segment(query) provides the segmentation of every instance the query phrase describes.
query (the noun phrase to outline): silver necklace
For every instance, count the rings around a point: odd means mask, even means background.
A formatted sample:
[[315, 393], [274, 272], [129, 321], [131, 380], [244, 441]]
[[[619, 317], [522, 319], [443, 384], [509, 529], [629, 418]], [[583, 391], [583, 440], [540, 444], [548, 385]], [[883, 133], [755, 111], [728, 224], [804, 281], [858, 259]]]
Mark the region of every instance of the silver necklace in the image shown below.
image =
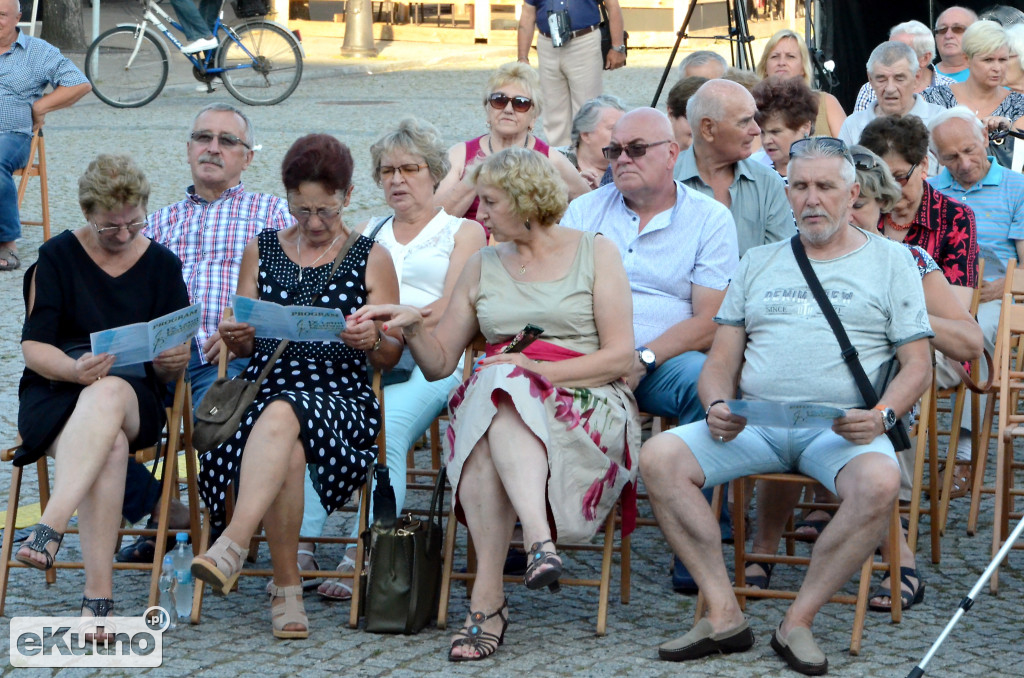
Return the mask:
[[[488, 133], [487, 138], [488, 153], [492, 154], [494, 153], [491, 142], [491, 135]], [[523, 147], [526, 148], [529, 141], [530, 133], [528, 132], [524, 141]]]
[[[301, 233], [297, 238], [296, 244], [297, 250], [297, 264], [299, 268], [298, 278], [298, 282], [302, 282], [303, 267], [301, 263]], [[328, 246], [308, 267], [314, 267], [333, 247], [336, 243], [345, 233], [342, 233], [337, 236]]]

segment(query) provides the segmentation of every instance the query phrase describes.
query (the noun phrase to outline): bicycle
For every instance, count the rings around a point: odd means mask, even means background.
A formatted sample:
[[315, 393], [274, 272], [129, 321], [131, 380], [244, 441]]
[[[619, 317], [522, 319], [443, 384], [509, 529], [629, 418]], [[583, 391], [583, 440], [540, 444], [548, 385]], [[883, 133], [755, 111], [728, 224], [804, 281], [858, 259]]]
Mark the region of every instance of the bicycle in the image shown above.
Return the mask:
[[285, 26], [263, 19], [248, 19], [233, 27], [222, 23], [223, 9], [215, 22], [212, 34], [219, 40], [218, 48], [199, 54], [184, 54], [182, 44], [162, 21], [183, 32], [181, 26], [157, 5], [156, 0], [139, 0], [144, 9], [142, 20], [137, 24], [121, 24], [101, 34], [90, 46], [86, 54], [85, 72], [92, 85], [92, 90], [103, 102], [118, 108], [142, 107], [157, 97], [165, 86], [169, 71], [168, 52], [154, 26], [193, 64], [193, 74], [197, 80], [208, 84], [219, 75], [230, 94], [240, 101], [252, 105], [269, 105], [278, 103], [289, 97], [299, 84], [303, 68], [303, 55], [300, 43]]

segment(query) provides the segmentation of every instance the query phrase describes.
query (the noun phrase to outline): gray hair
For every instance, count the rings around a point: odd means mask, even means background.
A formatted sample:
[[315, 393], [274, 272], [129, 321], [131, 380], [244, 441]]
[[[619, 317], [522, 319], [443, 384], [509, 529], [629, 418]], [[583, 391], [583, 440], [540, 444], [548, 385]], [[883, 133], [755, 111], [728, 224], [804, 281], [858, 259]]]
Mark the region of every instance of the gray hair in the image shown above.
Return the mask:
[[398, 150], [422, 157], [431, 176], [435, 190], [450, 168], [450, 163], [447, 152], [447, 148], [438, 130], [430, 123], [411, 117], [401, 120], [396, 129], [387, 133], [373, 144], [370, 148], [372, 164], [372, 177], [379, 186], [381, 182], [380, 162], [383, 155]]
[[688, 55], [680, 62], [679, 67], [680, 77], [684, 77], [688, 67], [692, 66], [697, 67], [716, 62], [722, 67], [723, 71], [728, 67], [728, 63], [722, 56], [715, 52], [710, 50], [697, 50]]
[[1008, 40], [1008, 44], [1011, 52], [1011, 57], [1016, 57], [1022, 69], [1024, 69], [1024, 24], [1012, 24], [1004, 29]]
[[250, 150], [254, 150], [255, 146], [254, 135], [254, 129], [252, 123], [246, 114], [236, 107], [230, 104], [221, 102], [215, 102], [203, 106], [194, 117], [190, 131], [195, 128], [196, 123], [200, 117], [207, 112], [213, 111], [222, 112], [230, 112], [235, 114], [243, 121], [245, 129], [244, 139]]
[[[852, 186], [856, 181], [855, 165], [849, 150], [844, 143], [831, 137], [823, 136], [816, 136], [794, 142], [791, 148], [790, 163], [798, 159], [839, 158], [845, 160], [841, 167], [840, 176], [847, 186]], [[837, 146], [837, 141], [842, 145], [842, 151]]]
[[619, 98], [613, 95], [604, 94], [593, 98], [584, 103], [575, 116], [572, 122], [570, 148], [577, 148], [582, 133], [593, 132], [604, 110], [610, 108], [624, 112], [626, 111], [625, 105]]
[[[883, 214], [891, 211], [902, 196], [902, 190], [895, 180], [887, 164], [876, 154], [865, 146], [855, 145], [850, 148], [855, 166], [857, 182], [860, 186], [860, 196], [877, 201]], [[860, 163], [858, 157], [865, 157], [868, 163]]]
[[919, 68], [918, 59], [914, 49], [902, 42], [889, 40], [880, 44], [871, 52], [866, 65], [868, 76], [872, 75], [876, 66], [893, 66], [900, 60], [906, 60], [910, 67], [912, 75], [916, 75]]
[[695, 129], [700, 125], [702, 120], [706, 118], [716, 121], [721, 121], [725, 116], [725, 98], [717, 95], [716, 91], [724, 81], [716, 78], [705, 83], [688, 99], [686, 107], [686, 118]]
[[919, 58], [923, 58], [927, 54], [929, 58], [934, 57], [936, 50], [936, 46], [933, 32], [924, 24], [916, 20], [911, 20], [896, 25], [890, 30], [889, 35], [891, 41], [896, 34], [904, 34], [912, 36], [912, 47]]
[[941, 125], [954, 119], [963, 120], [977, 133], [979, 139], [984, 145], [988, 145], [988, 137], [986, 127], [972, 110], [961, 104], [944, 110], [930, 118], [927, 126], [929, 133], [929, 147], [937, 156], [937, 149], [934, 140], [934, 131]]

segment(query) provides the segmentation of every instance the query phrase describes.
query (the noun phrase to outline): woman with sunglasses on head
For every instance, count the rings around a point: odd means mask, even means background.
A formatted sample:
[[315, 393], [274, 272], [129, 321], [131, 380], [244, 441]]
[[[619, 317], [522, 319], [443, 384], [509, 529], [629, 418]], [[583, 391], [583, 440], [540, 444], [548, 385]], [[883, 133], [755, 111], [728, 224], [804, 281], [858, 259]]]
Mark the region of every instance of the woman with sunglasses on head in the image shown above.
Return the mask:
[[569, 200], [589, 191], [590, 187], [565, 156], [551, 148], [532, 133], [541, 109], [539, 78], [535, 69], [526, 64], [511, 62], [501, 66], [489, 79], [483, 102], [489, 130], [487, 134], [465, 142], [457, 143], [449, 149], [450, 170], [438, 187], [436, 194], [436, 204], [442, 205], [449, 214], [475, 220], [479, 199], [467, 171], [476, 163], [506, 148], [517, 147], [531, 149], [548, 158], [567, 186]]
[[602, 150], [610, 141], [612, 128], [625, 112], [625, 107], [619, 98], [612, 95], [600, 95], [584, 103], [572, 121], [570, 145], [562, 151], [593, 190], [612, 181], [610, 164], [604, 156]]
[[802, 80], [795, 78], [785, 79], [769, 77], [756, 85], [751, 92], [756, 104], [755, 121], [761, 129], [762, 150], [753, 154], [751, 158], [771, 165], [785, 181], [791, 143], [806, 138], [814, 131], [813, 126], [819, 105], [819, 97]]
[[[408, 306], [375, 306], [362, 309], [357, 316], [384, 320], [389, 328], [401, 328], [414, 357], [428, 378], [444, 378], [453, 371], [466, 345], [480, 332], [488, 340], [487, 357], [450, 399], [451, 424], [444, 442], [447, 473], [454, 487], [457, 518], [467, 525], [479, 558], [465, 627], [454, 635], [448, 653], [450, 661], [477, 661], [492, 655], [502, 642], [509, 619], [502, 574], [517, 515], [530, 551], [524, 583], [528, 589], [556, 589], [564, 567], [555, 543], [585, 541], [594, 535], [627, 484], [635, 480], [639, 433], [635, 400], [623, 381], [634, 361], [632, 323], [632, 298], [618, 248], [606, 238], [557, 225], [567, 206], [564, 186], [549, 162], [524, 149], [507, 149], [479, 163], [471, 175], [481, 199], [479, 215], [498, 242], [470, 258], [441, 320], [429, 331], [419, 310]], [[520, 334], [529, 323], [544, 329], [540, 338], [519, 351]]]
[[964, 306], [969, 306], [973, 290], [978, 285], [977, 272], [978, 249], [974, 213], [969, 207], [949, 198], [931, 187], [925, 179], [928, 168], [929, 133], [922, 120], [913, 114], [901, 117], [891, 116], [876, 118], [861, 133], [860, 144], [883, 159], [901, 190], [901, 196], [889, 212], [881, 215], [876, 225], [878, 232], [893, 240], [922, 247], [937, 263]]
[[[342, 505], [363, 483], [376, 455], [376, 437], [380, 427], [380, 409], [367, 378], [367, 363], [379, 370], [390, 370], [399, 359], [403, 342], [395, 330], [390, 337], [371, 321], [355, 319], [350, 315], [366, 303], [397, 303], [398, 281], [388, 252], [344, 225], [341, 213], [351, 198], [353, 161], [349, 149], [328, 134], [312, 134], [295, 141], [282, 162], [282, 176], [290, 210], [297, 224], [279, 231], [265, 231], [249, 242], [243, 253], [236, 294], [285, 305], [337, 307], [347, 316], [347, 326], [336, 341], [290, 341], [272, 369], [268, 364], [280, 345], [278, 338], [256, 337], [253, 325], [225, 320], [219, 324], [219, 334], [232, 354], [251, 358], [242, 378], [255, 382], [265, 367], [271, 370], [242, 418], [237, 434], [201, 456], [200, 492], [212, 515], [223, 515], [228, 494], [234, 489], [235, 498], [232, 518], [214, 544], [191, 562], [193, 575], [211, 585], [216, 594], [227, 595], [241, 571], [248, 543], [262, 520], [274, 570], [270, 593], [273, 634], [279, 638], [305, 638], [310, 634], [296, 558], [304, 503], [304, 480], [309, 464], [314, 492], [328, 514]], [[347, 246], [347, 252], [337, 266], [334, 262]]]
[[165, 422], [165, 385], [178, 379], [189, 360], [188, 344], [166, 350], [149, 363], [115, 366], [116, 355], [91, 353], [90, 333], [155, 319], [190, 305], [177, 256], [139, 233], [145, 226], [150, 184], [128, 156], [99, 155], [79, 180], [79, 203], [87, 224], [60, 234], [40, 246], [38, 262], [28, 269], [25, 279], [26, 318], [21, 339], [26, 367], [20, 384], [18, 426], [23, 440], [13, 464], [24, 467], [45, 455], [55, 458], [56, 481], [39, 522], [15, 555], [19, 562], [45, 571], [52, 568], [71, 514], [78, 510], [82, 557], [87, 579], [81, 609], [83, 616], [106, 617], [115, 613], [112, 592], [112, 560], [120, 522], [129, 452], [156, 444]]
[[[1017, 127], [1024, 123], [1024, 95], [1006, 88], [1005, 84], [1011, 52], [1010, 41], [1003, 27], [994, 21], [980, 20], [970, 25], [963, 34], [962, 47], [967, 59], [969, 74], [966, 80], [952, 85], [930, 87], [922, 93], [923, 98], [932, 103], [948, 108], [962, 104], [974, 112], [986, 125], [990, 132], [1010, 126]], [[1004, 167], [1011, 167], [1014, 139], [1000, 139], [989, 144], [989, 153]]]
[[[432, 329], [443, 314], [457, 280], [467, 260], [486, 244], [483, 230], [477, 222], [451, 216], [433, 203], [435, 189], [450, 167], [440, 133], [431, 124], [408, 117], [371, 146], [372, 174], [393, 214], [371, 219], [362, 230], [363, 234], [390, 251], [398, 275], [400, 303], [420, 308], [427, 316], [425, 326]], [[460, 381], [461, 372], [433, 382], [428, 381], [407, 350], [395, 370], [384, 375], [385, 427], [387, 434], [387, 462], [398, 513], [402, 510], [406, 489], [406, 454], [445, 406], [449, 393]], [[327, 517], [307, 478], [305, 508], [301, 533], [305, 537], [320, 536]], [[317, 589], [322, 597], [338, 600], [350, 600], [352, 592], [350, 580], [327, 580]], [[350, 545], [338, 569], [344, 572], [354, 573], [355, 545]], [[314, 544], [299, 542], [300, 554], [313, 551]], [[356, 522], [351, 537], [358, 537]]]

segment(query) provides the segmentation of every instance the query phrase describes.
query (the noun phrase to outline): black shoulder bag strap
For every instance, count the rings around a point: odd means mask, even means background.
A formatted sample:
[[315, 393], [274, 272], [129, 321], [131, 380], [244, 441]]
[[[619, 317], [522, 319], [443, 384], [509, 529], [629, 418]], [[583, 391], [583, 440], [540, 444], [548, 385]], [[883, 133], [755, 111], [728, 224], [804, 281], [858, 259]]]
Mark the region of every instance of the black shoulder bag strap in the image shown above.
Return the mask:
[[878, 395], [869, 380], [859, 360], [859, 354], [852, 344], [832, 304], [827, 298], [819, 280], [814, 271], [807, 256], [803, 245], [798, 234], [791, 237], [791, 244], [796, 260], [807, 283], [825, 318], [828, 322], [841, 348], [843, 358], [851, 372], [865, 402], [866, 409], [872, 409], [878, 402]]
[[387, 217], [380, 220], [373, 229], [366, 237], [372, 241], [376, 242], [375, 238], [384, 225], [395, 217], [391, 216]]

